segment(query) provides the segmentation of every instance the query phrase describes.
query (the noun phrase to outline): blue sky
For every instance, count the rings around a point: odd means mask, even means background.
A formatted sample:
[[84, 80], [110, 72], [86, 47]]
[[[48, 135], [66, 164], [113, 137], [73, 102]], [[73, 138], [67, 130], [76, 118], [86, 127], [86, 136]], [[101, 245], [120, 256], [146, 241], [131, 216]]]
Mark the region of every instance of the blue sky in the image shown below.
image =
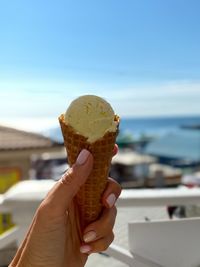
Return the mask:
[[54, 119], [64, 110], [72, 99], [81, 94], [97, 94], [109, 100], [117, 112], [122, 116], [143, 116], [200, 115], [200, 55], [199, 51], [200, 37], [199, 31], [200, 23], [200, 2], [196, 0], [169, 0], [165, 1], [155, 0], [127, 0], [123, 1], [105, 0], [98, 1], [86, 0], [73, 1], [61, 0], [54, 1], [50, 0], [17, 0], [1, 1], [0, 6], [0, 97], [1, 101], [0, 110], [0, 121], [21, 118], [50, 118]]

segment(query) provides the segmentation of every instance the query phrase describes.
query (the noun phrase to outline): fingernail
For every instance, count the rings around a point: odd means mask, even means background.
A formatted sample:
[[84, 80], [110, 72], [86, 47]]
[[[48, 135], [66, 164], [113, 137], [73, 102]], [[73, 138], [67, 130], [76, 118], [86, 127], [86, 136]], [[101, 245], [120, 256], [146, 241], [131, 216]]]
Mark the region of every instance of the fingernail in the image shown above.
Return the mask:
[[90, 153], [88, 150], [84, 149], [79, 153], [77, 160], [76, 159], [76, 163], [79, 165], [83, 165], [86, 161]]
[[80, 247], [80, 252], [83, 253], [88, 253], [91, 249], [91, 247], [87, 245], [84, 245]]
[[91, 242], [91, 241], [95, 240], [96, 236], [96, 235], [95, 231], [91, 231], [87, 233], [83, 236], [83, 240], [87, 243], [87, 242]]
[[113, 206], [116, 201], [116, 197], [113, 193], [111, 194], [110, 194], [106, 200], [106, 201], [110, 208]]

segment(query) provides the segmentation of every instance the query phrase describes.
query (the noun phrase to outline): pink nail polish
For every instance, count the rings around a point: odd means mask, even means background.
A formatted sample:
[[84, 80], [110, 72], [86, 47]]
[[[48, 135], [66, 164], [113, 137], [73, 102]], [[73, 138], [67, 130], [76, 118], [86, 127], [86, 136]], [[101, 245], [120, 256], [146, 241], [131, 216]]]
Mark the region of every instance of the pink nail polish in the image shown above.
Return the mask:
[[77, 160], [76, 159], [76, 163], [79, 165], [83, 165], [86, 161], [90, 153], [88, 150], [84, 149], [79, 153]]
[[91, 247], [87, 245], [84, 245], [80, 247], [80, 252], [83, 253], [88, 253], [91, 249]]
[[110, 208], [113, 206], [116, 201], [116, 197], [113, 193], [109, 195], [106, 200], [108, 205], [109, 205]]
[[84, 242], [88, 243], [86, 242], [90, 242], [94, 240], [95, 240], [96, 236], [96, 235], [95, 231], [91, 231], [87, 233], [83, 236], [83, 237]]

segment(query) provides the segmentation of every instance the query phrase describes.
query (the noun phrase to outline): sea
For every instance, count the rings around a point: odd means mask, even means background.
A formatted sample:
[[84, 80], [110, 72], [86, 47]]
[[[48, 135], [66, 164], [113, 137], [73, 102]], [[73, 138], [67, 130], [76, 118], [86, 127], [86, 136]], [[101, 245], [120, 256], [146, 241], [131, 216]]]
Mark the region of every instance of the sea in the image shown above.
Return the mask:
[[122, 118], [120, 126], [122, 134], [123, 133], [129, 133], [134, 136], [133, 137], [137, 138], [141, 136], [141, 135], [154, 136], [158, 136], [158, 137], [172, 132], [181, 131], [185, 126], [188, 127], [196, 125], [200, 125], [200, 116], [193, 116], [191, 117], [167, 117], [145, 118]]
[[[167, 117], [135, 118], [121, 118], [120, 127], [120, 132], [121, 134], [130, 135], [135, 139], [139, 139], [141, 136], [158, 137], [172, 132], [181, 131], [183, 126], [187, 126], [200, 125], [200, 115], [198, 116], [190, 116], [174, 117], [176, 116], [171, 117]], [[44, 132], [44, 134], [48, 136], [57, 141], [62, 142], [63, 140], [61, 132], [59, 127], [49, 129]]]

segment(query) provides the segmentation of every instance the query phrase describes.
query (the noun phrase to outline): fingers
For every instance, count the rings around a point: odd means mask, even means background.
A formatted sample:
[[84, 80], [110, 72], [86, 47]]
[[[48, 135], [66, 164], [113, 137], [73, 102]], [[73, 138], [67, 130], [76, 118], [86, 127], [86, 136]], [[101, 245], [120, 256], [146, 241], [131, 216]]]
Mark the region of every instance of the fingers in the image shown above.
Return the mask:
[[96, 221], [87, 226], [84, 231], [83, 240], [88, 243], [89, 242], [102, 238], [111, 232], [113, 228], [115, 222], [117, 211], [115, 205], [113, 208], [109, 209], [104, 208], [102, 215], [99, 220]]
[[91, 253], [106, 250], [113, 240], [114, 239], [114, 235], [112, 230], [115, 222], [117, 211], [115, 206], [110, 209], [105, 208], [102, 215], [100, 219], [92, 223], [88, 226], [86, 228], [84, 231], [83, 240], [86, 242], [81, 246], [80, 251], [83, 253]]
[[81, 246], [80, 251], [82, 253], [88, 254], [95, 253], [99, 252], [104, 251], [108, 248], [113, 241], [114, 239], [114, 234], [112, 231], [111, 233], [103, 238], [100, 239], [92, 243]]
[[103, 194], [102, 198], [102, 202], [105, 207], [110, 208], [114, 205], [121, 192], [121, 186], [113, 179], [109, 177], [108, 180], [107, 186]]
[[81, 246], [80, 250], [82, 253], [86, 253], [89, 254], [95, 252], [99, 252], [104, 250], [108, 248], [109, 244], [110, 245], [114, 238], [113, 229], [116, 217], [117, 211], [116, 207], [114, 205], [121, 192], [121, 188], [119, 184], [114, 180], [112, 178], [108, 178], [108, 183], [106, 189], [103, 194], [102, 201], [105, 207], [99, 220], [96, 221], [87, 226], [84, 231], [83, 235], [83, 239], [85, 243]]
[[76, 195], [80, 188], [86, 181], [89, 175], [92, 170], [93, 164], [93, 156], [88, 150], [84, 149], [80, 152], [75, 164], [64, 174], [60, 181], [58, 181], [48, 194], [44, 201], [42, 203], [40, 208], [43, 209], [50, 209], [51, 213], [51, 216], [62, 216], [66, 211], [74, 196]]
[[115, 156], [118, 152], [118, 145], [116, 143], [113, 150], [113, 156]]

